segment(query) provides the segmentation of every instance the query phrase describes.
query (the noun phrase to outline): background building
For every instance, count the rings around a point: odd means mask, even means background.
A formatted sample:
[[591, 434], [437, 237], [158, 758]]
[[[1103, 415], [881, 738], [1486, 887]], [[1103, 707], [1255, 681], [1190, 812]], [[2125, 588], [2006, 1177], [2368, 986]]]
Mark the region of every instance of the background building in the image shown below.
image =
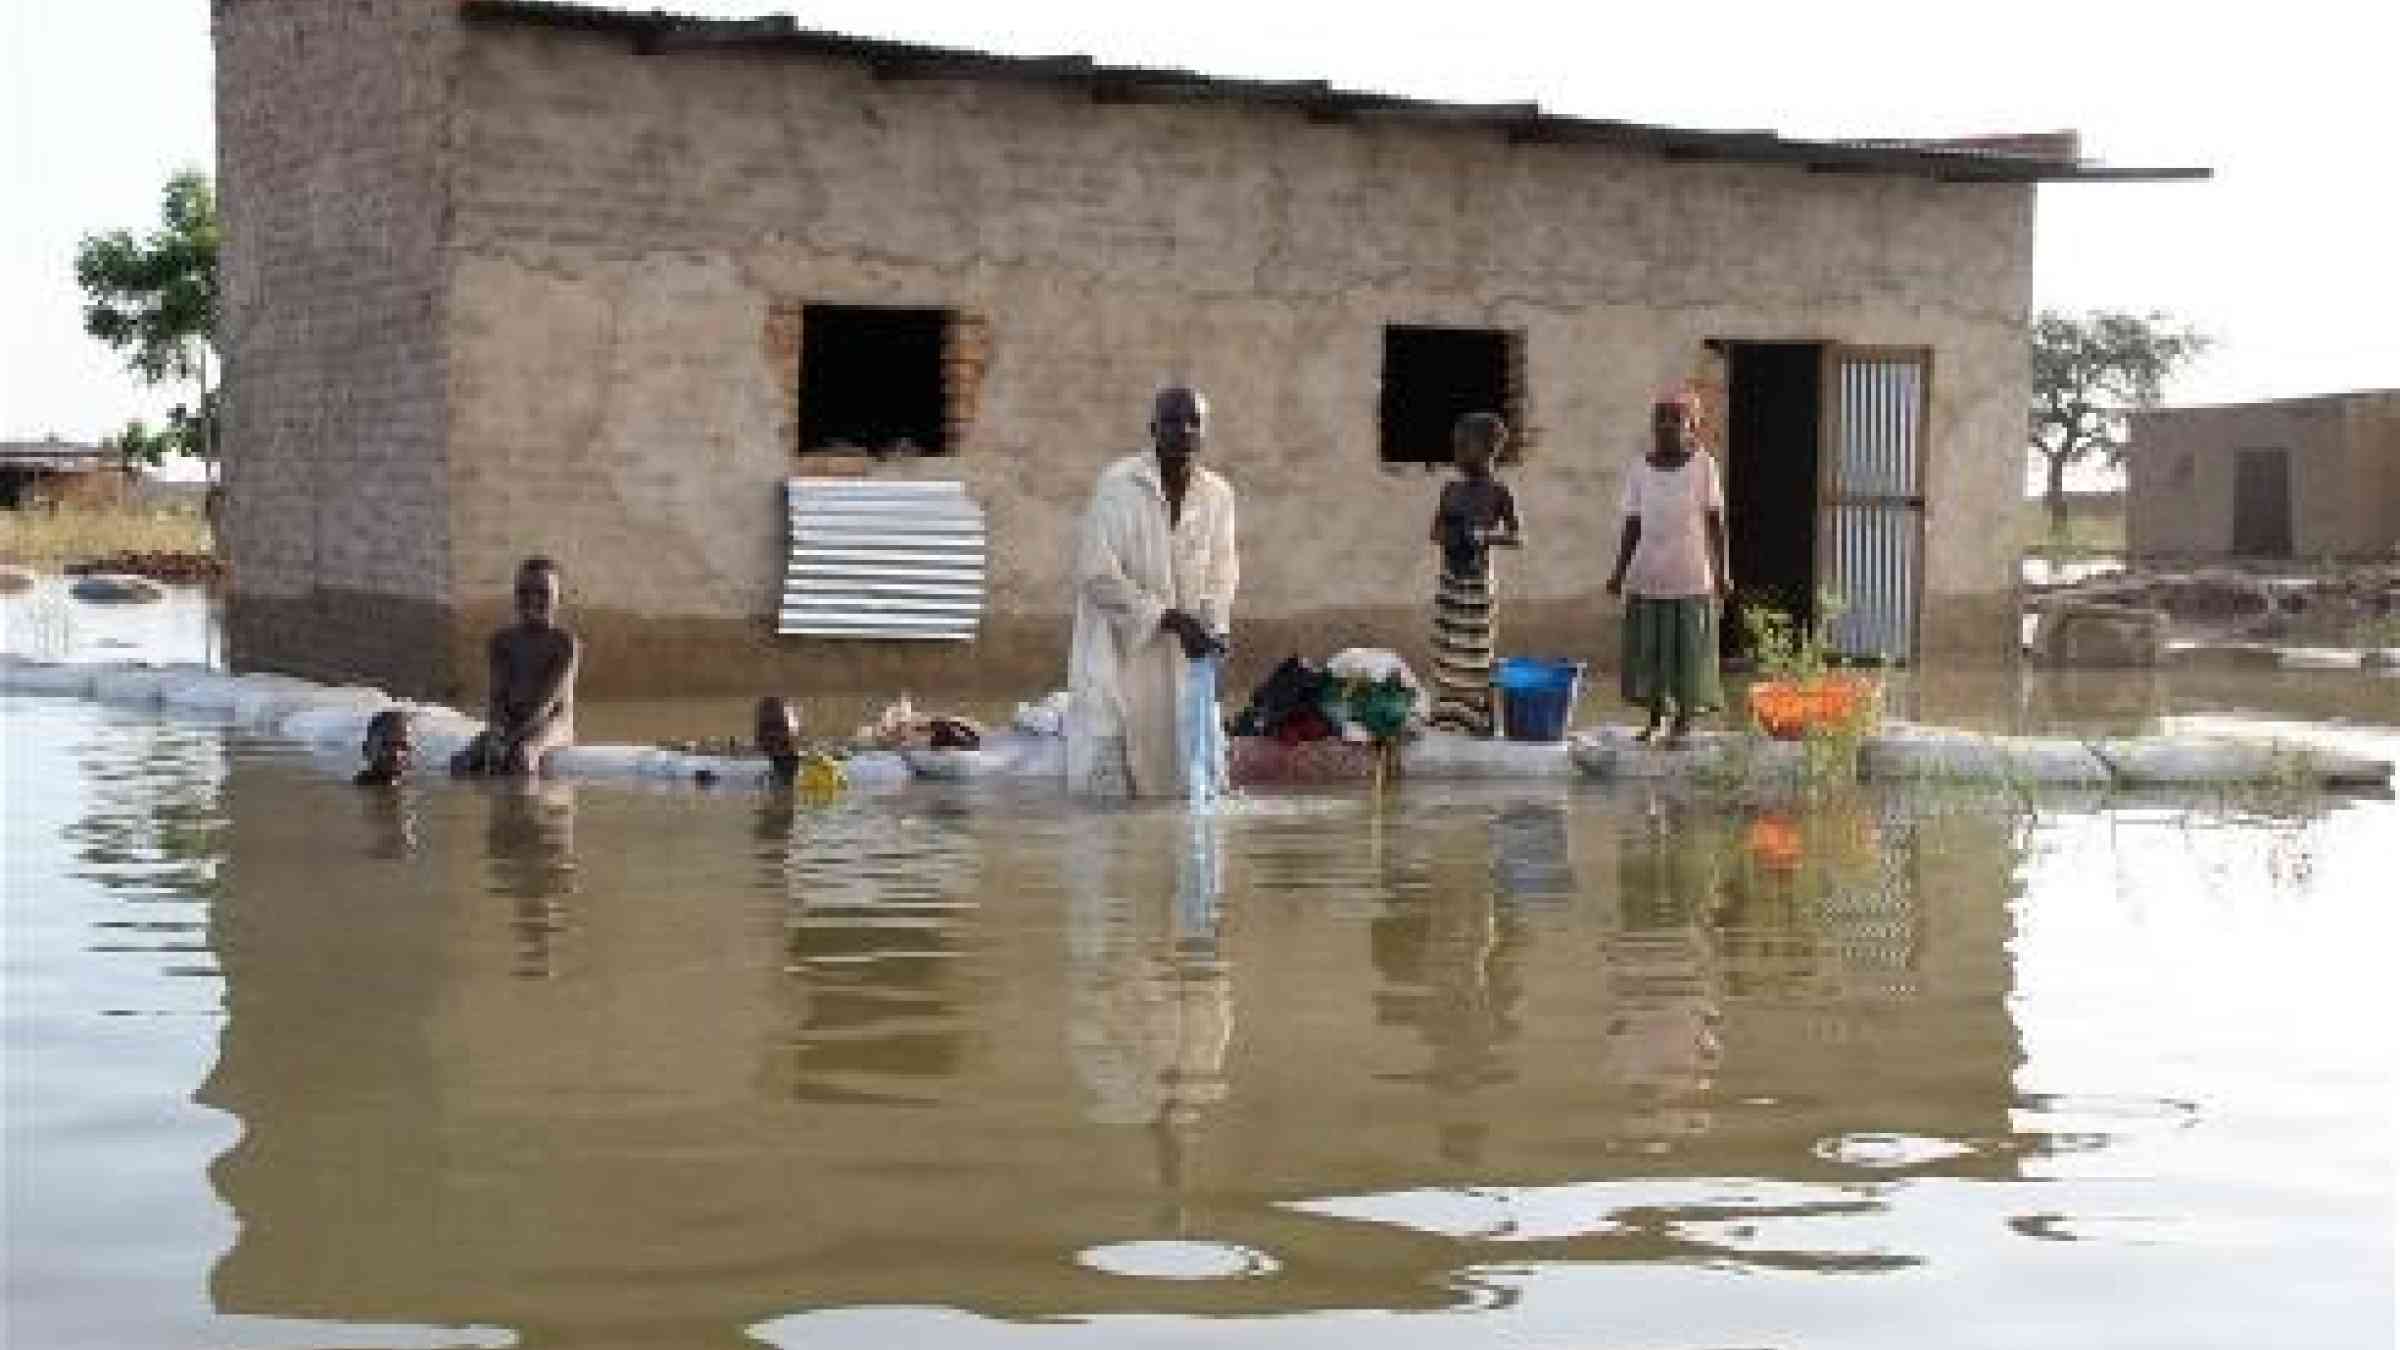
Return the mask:
[[2248, 404], [2162, 409], [2133, 415], [2129, 456], [2129, 547], [2136, 557], [2304, 559], [2387, 557], [2400, 547], [2400, 390], [2377, 390]]

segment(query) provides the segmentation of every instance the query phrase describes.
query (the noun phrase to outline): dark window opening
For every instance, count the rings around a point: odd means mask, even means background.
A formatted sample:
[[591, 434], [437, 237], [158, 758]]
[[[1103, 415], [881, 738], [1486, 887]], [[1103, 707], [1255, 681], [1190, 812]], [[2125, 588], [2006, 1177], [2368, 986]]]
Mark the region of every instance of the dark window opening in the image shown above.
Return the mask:
[[1499, 414], [1517, 437], [1524, 435], [1523, 335], [1508, 331], [1394, 325], [1385, 327], [1379, 414], [1379, 454], [1384, 463], [1447, 464], [1452, 460], [1452, 431], [1461, 416], [1479, 412]]
[[809, 305], [803, 309], [800, 352], [799, 451], [843, 451], [886, 454], [949, 454], [955, 447], [951, 348], [955, 315], [942, 309]]

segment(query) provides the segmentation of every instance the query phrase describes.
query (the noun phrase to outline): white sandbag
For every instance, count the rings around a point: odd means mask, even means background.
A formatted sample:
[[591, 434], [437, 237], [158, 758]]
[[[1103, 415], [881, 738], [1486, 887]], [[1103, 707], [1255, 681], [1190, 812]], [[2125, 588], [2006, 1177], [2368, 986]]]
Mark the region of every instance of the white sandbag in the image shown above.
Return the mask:
[[1872, 781], [1982, 783], [2077, 787], [2107, 787], [2115, 781], [2109, 767], [2084, 741], [2063, 737], [2000, 737], [1954, 729], [1896, 724], [1866, 738], [1861, 748], [1861, 776]]
[[343, 724], [356, 727], [362, 737], [367, 720], [382, 709], [396, 705], [381, 691], [354, 685], [327, 689], [316, 689], [286, 701], [278, 701], [263, 712], [255, 728], [293, 740], [313, 743], [326, 733], [330, 718], [343, 719]]
[[[277, 736], [302, 744], [322, 748], [357, 748], [364, 742], [366, 726], [379, 709], [339, 701], [308, 704], [287, 714], [273, 728]], [[412, 725], [412, 740], [416, 731]]]
[[229, 712], [243, 689], [238, 677], [218, 672], [206, 672], [164, 682], [160, 692], [160, 701], [167, 706], [193, 712]]
[[2359, 650], [2326, 648], [2284, 648], [2277, 651], [2277, 664], [2285, 669], [2306, 670], [2357, 670], [2365, 665], [2365, 653]]
[[644, 761], [653, 757], [674, 754], [645, 746], [595, 744], [591, 745], [571, 745], [550, 751], [543, 760], [542, 773], [547, 777], [584, 780], [595, 779], [631, 779], [644, 776]]
[[89, 696], [102, 703], [124, 706], [155, 706], [160, 700], [162, 688], [167, 681], [193, 673], [196, 667], [142, 666], [104, 671], [93, 677]]
[[1019, 780], [1048, 778], [1063, 780], [1065, 772], [1065, 744], [1062, 738], [1013, 732], [986, 736], [977, 749], [912, 749], [901, 752], [909, 767], [920, 777], [935, 781]]
[[452, 709], [438, 705], [401, 705], [410, 713], [412, 736], [420, 763], [445, 770], [450, 759], [465, 748], [472, 739], [483, 730], [483, 724]]
[[853, 755], [842, 763], [850, 787], [855, 790], [887, 791], [903, 787], [914, 781], [915, 776], [907, 760], [898, 753], [890, 751], [869, 751]]
[[287, 714], [298, 709], [326, 691], [324, 686], [290, 676], [268, 673], [257, 673], [239, 676], [227, 710], [238, 726], [269, 732]]
[[1399, 758], [1403, 778], [1423, 781], [1568, 779], [1579, 773], [1567, 743], [1529, 743], [1469, 736], [1436, 730], [1403, 745]]
[[5, 673], [7, 692], [17, 694], [74, 697], [88, 697], [97, 673], [94, 667], [59, 663], [25, 662], [8, 666]]
[[637, 764], [637, 775], [651, 781], [700, 785], [747, 786], [761, 784], [768, 767], [765, 759], [705, 754], [659, 749], [645, 754]]
[[1066, 721], [1072, 697], [1070, 691], [1055, 691], [1037, 703], [1018, 703], [1012, 722], [1014, 729], [1031, 736], [1057, 738], [1064, 736]]
[[1694, 731], [1683, 746], [1674, 748], [1637, 741], [1630, 727], [1609, 727], [1575, 734], [1568, 743], [1571, 760], [1580, 773], [1595, 778], [1653, 781], [1729, 780], [1752, 784], [1798, 782], [1806, 772], [1806, 752], [1802, 745], [1739, 732]]
[[2211, 784], [2268, 784], [2294, 781], [2321, 786], [2373, 786], [2391, 781], [2392, 765], [2387, 761], [2316, 747], [2270, 741], [2161, 736], [2109, 740], [2095, 745], [2095, 753], [2110, 767], [2120, 786], [2135, 787]]

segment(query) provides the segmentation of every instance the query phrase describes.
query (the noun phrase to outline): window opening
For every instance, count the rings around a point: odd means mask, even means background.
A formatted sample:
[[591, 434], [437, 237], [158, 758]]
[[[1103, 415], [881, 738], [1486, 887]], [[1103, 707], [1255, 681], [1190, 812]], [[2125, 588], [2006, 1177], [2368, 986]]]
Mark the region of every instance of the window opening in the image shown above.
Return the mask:
[[1483, 411], [1500, 415], [1518, 439], [1528, 434], [1524, 412], [1524, 334], [1515, 331], [1422, 326], [1392, 325], [1385, 328], [1379, 415], [1379, 453], [1383, 463], [1443, 465], [1452, 460], [1452, 431], [1460, 416]]
[[968, 391], [956, 353], [962, 316], [943, 309], [808, 304], [802, 312], [798, 449], [803, 453], [826, 452], [914, 455], [953, 453], [966, 419], [961, 397]]

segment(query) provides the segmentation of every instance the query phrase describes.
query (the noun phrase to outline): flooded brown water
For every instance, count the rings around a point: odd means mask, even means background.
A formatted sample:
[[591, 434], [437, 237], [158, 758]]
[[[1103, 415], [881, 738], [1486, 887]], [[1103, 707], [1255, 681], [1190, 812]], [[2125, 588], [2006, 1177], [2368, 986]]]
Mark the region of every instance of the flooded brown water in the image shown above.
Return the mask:
[[[1175, 808], [1081, 811], [1039, 792], [934, 787], [833, 805], [615, 787], [349, 789], [337, 763], [208, 724], [57, 700], [0, 699], [5, 868], [6, 1343], [27, 1346], [1403, 1345], [2388, 1347], [2393, 1341], [2393, 802], [2372, 797], [2007, 801], [1863, 794], [1788, 813], [1706, 808], [1631, 788], [1571, 786], [1256, 797], [1211, 820]], [[2086, 687], [1997, 673], [1938, 676], [1901, 692], [1921, 713], [1983, 724], [2274, 725], [2400, 756], [2400, 682], [2337, 673]]]

